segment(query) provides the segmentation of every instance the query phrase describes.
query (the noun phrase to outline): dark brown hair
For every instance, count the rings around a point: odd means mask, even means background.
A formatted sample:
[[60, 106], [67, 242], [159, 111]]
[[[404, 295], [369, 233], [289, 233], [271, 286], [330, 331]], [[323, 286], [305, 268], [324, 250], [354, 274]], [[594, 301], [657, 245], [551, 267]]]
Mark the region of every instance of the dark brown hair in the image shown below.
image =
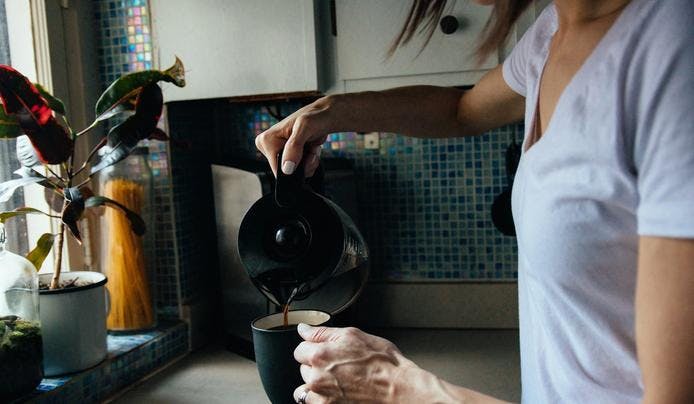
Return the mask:
[[[483, 61], [486, 57], [500, 48], [506, 40], [514, 23], [533, 0], [495, 0], [492, 13], [486, 24], [479, 41], [476, 53], [479, 61]], [[425, 35], [425, 40], [420, 53], [429, 42], [447, 5], [447, 0], [414, 0], [411, 9], [400, 32], [396, 37], [388, 52], [388, 57], [392, 56], [398, 48], [407, 44], [417, 33]]]

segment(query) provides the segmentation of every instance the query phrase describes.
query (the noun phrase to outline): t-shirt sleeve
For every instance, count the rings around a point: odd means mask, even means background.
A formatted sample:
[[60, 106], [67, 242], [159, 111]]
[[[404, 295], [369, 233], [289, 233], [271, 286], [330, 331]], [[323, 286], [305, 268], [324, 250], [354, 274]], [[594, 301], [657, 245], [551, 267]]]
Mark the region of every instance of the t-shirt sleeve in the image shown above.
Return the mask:
[[503, 63], [502, 68], [502, 74], [505, 81], [512, 90], [525, 97], [527, 93], [528, 73], [529, 64], [533, 56], [539, 52], [539, 48], [542, 42], [540, 36], [551, 29], [553, 14], [553, 6], [547, 6], [534, 23], [524, 34], [515, 46]]
[[[662, 20], [670, 21], [667, 28], [657, 27], [662, 31], [637, 50], [635, 73], [628, 82], [636, 84], [638, 90], [627, 92], [628, 97], [635, 106], [635, 132], [633, 152], [634, 165], [636, 170], [639, 204], [637, 210], [638, 231], [640, 235], [688, 238], [694, 238], [694, 48], [687, 43], [694, 35], [694, 27], [682, 15], [687, 13], [677, 7], [665, 7]], [[691, 14], [694, 9], [691, 5], [684, 5]], [[677, 1], [680, 5], [688, 2]]]
[[526, 32], [518, 43], [514, 47], [510, 54], [503, 63], [502, 70], [502, 74], [505, 81], [512, 90], [525, 97], [526, 95], [526, 71], [529, 57], [531, 37], [534, 28], [532, 27], [526, 31]]

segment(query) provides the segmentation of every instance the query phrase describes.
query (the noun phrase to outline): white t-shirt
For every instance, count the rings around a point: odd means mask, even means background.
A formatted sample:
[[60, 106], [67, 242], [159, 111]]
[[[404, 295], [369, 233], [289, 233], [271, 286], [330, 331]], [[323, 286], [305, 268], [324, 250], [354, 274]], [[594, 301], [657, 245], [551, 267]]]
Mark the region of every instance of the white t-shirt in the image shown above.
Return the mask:
[[526, 132], [524, 149], [513, 188], [513, 215], [517, 230], [519, 255], [519, 298], [523, 403], [639, 403], [643, 388], [635, 350], [634, 303], [639, 235], [694, 238], [694, 0], [634, 0], [626, 7], [563, 92], [543, 137], [527, 150], [527, 142], [534, 124], [540, 76], [548, 53], [549, 44], [558, 24], [555, 6], [550, 4], [520, 41], [502, 67], [505, 80], [512, 89], [526, 98]]

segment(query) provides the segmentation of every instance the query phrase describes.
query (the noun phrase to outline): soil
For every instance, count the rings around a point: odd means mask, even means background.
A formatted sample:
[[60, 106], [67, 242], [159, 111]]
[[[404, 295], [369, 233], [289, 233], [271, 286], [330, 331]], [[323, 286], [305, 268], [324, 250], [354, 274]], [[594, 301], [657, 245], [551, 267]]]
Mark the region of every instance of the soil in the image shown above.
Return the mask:
[[[78, 278], [67, 281], [60, 280], [58, 289], [67, 289], [85, 286], [92, 284], [94, 282], [81, 280]], [[39, 285], [39, 290], [49, 290], [50, 286], [50, 283], [40, 282]]]
[[15, 316], [0, 317], [0, 401], [5, 402], [15, 399], [34, 390], [41, 380], [43, 376], [42, 349], [42, 343], [40, 326], [37, 322], [23, 320]]

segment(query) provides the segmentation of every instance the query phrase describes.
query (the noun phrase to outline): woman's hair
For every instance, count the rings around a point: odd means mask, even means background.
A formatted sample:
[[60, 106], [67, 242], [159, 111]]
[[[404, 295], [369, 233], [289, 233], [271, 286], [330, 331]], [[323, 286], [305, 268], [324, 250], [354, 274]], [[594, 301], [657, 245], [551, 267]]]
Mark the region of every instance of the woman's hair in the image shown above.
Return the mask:
[[[494, 0], [493, 12], [486, 24], [479, 41], [476, 53], [479, 61], [483, 60], [490, 54], [496, 51], [504, 44], [512, 26], [523, 12], [533, 0]], [[388, 52], [388, 57], [392, 56], [398, 48], [407, 44], [418, 33], [425, 34], [425, 41], [421, 50], [428, 44], [436, 29], [447, 4], [447, 0], [413, 0], [412, 6], [401, 30], [393, 42]]]

